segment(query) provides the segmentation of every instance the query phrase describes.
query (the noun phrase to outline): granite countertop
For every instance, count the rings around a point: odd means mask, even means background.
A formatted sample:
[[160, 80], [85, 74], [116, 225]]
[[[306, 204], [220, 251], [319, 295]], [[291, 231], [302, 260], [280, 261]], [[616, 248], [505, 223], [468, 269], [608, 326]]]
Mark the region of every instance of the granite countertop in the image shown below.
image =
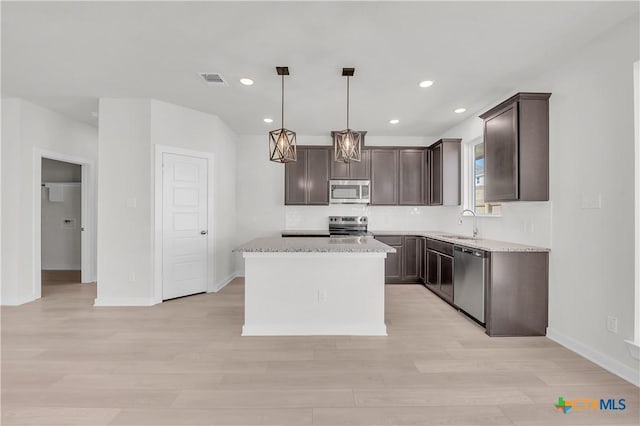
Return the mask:
[[233, 252], [255, 252], [290, 253], [294, 252], [307, 253], [319, 252], [334, 253], [396, 253], [395, 249], [371, 237], [333, 237], [329, 238], [319, 237], [307, 237], [291, 238], [271, 237], [269, 238], [260, 238], [252, 240], [234, 249]]
[[479, 237], [473, 238], [465, 236], [463, 239], [457, 238], [460, 235], [435, 231], [378, 231], [372, 230], [373, 236], [410, 235], [422, 236], [470, 248], [474, 248], [491, 252], [550, 252], [549, 248], [540, 247], [502, 241], [486, 239]]
[[311, 235], [315, 236], [320, 235], [324, 235], [328, 238], [330, 234], [328, 230], [329, 229], [323, 229], [321, 230], [284, 230], [280, 233], [295, 236], [300, 236]]

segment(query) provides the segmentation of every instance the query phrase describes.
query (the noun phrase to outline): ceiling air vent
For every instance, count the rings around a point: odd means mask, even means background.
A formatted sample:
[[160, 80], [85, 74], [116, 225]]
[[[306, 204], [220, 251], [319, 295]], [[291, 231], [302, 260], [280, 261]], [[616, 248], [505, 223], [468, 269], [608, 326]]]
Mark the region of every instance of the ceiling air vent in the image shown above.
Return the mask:
[[220, 74], [216, 73], [200, 73], [201, 78], [204, 80], [206, 84], [214, 86], [227, 86], [227, 83]]

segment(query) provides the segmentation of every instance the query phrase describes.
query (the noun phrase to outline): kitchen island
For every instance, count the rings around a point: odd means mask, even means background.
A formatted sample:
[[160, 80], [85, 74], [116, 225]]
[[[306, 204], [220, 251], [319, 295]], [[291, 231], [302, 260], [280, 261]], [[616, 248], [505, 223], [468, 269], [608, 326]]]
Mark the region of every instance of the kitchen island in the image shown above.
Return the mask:
[[234, 252], [242, 252], [245, 262], [245, 321], [242, 332], [243, 336], [310, 335], [338, 335], [387, 336], [384, 321], [384, 264], [387, 253], [394, 253], [395, 249], [370, 237], [290, 238], [273, 237], [255, 239], [235, 249]]

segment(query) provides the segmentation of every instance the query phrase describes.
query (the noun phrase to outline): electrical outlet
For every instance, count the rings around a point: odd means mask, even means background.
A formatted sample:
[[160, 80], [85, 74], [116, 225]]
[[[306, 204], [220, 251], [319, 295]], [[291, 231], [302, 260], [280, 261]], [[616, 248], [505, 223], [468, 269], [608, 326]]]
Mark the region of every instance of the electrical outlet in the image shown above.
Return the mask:
[[327, 300], [327, 291], [325, 290], [318, 290], [318, 302], [326, 302]]
[[128, 281], [131, 282], [135, 282], [136, 280], [136, 276], [135, 272], [131, 272], [130, 274], [129, 272]]
[[608, 316], [607, 319], [607, 327], [608, 331], [614, 333], [618, 333], [618, 317]]

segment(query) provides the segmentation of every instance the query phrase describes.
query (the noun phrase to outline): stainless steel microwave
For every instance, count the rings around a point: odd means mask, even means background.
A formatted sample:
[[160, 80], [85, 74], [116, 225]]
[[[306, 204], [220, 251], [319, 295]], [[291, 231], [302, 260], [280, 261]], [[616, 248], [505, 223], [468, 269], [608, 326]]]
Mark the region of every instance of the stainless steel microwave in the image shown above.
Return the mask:
[[329, 184], [329, 195], [330, 203], [335, 204], [366, 204], [370, 203], [370, 180], [330, 180]]

